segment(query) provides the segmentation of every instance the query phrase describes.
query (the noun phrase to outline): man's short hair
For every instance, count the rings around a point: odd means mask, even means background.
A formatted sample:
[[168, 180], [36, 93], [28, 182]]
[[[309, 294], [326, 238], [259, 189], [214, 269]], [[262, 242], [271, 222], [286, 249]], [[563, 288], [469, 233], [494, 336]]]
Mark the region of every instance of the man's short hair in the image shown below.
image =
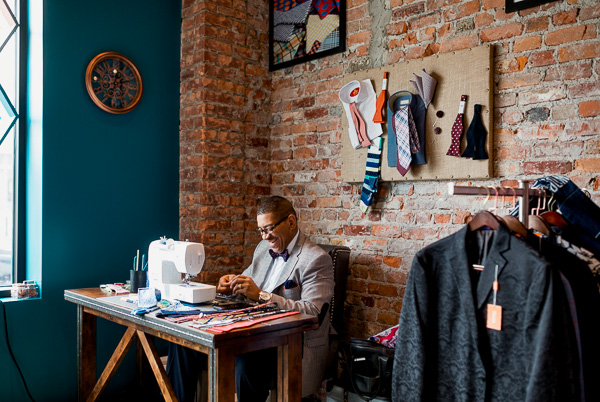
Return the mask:
[[272, 213], [276, 215], [279, 220], [290, 215], [291, 213], [297, 220], [297, 215], [295, 210], [291, 202], [285, 198], [280, 196], [272, 196], [265, 199], [261, 200], [258, 206], [257, 211], [257, 215], [263, 215], [268, 213]]

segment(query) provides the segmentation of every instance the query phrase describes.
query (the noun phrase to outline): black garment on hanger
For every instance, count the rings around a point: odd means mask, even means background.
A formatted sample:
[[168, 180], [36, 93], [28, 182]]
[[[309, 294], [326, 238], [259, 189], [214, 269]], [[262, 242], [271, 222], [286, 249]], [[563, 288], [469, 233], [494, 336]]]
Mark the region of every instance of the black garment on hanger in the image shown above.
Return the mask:
[[572, 289], [577, 315], [576, 323], [579, 329], [584, 385], [585, 401], [600, 401], [600, 321], [598, 317], [600, 313], [600, 294], [595, 279], [586, 263], [557, 244], [552, 237], [542, 238], [529, 234], [526, 241], [541, 253], [543, 257], [561, 272], [567, 279]]
[[[468, 244], [469, 236], [482, 236], [479, 232], [469, 233], [467, 225], [459, 231], [424, 248], [415, 255], [408, 279], [400, 319], [395, 353], [392, 384], [394, 401], [410, 402], [439, 400], [454, 401], [580, 401], [579, 380], [579, 362], [573, 327], [559, 273], [531, 247], [511, 234], [506, 227], [501, 224], [493, 234], [487, 255], [482, 255], [481, 264], [485, 266], [478, 279], [471, 278]], [[496, 265], [498, 265], [499, 290], [496, 303], [502, 306], [502, 331], [485, 328], [488, 303], [492, 304], [493, 294], [492, 285]]]

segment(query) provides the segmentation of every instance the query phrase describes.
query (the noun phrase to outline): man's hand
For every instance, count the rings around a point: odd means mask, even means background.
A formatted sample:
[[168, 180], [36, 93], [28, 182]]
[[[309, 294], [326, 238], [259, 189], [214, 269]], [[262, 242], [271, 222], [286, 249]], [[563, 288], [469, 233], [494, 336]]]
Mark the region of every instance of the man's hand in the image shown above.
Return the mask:
[[217, 292], [223, 294], [228, 295], [232, 293], [231, 286], [231, 281], [238, 275], [229, 274], [227, 275], [223, 275], [219, 280], [219, 282], [217, 286]]
[[[230, 291], [235, 295], [241, 294], [244, 295], [251, 300], [255, 301], [259, 301], [259, 294], [261, 290], [255, 283], [251, 277], [239, 275], [230, 279]], [[221, 280], [219, 284], [220, 286]]]

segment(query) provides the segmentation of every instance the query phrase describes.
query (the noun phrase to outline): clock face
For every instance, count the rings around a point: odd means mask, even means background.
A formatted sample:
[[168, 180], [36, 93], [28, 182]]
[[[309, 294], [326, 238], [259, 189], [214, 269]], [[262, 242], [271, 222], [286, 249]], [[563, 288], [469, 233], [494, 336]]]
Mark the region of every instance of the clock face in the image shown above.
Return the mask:
[[141, 77], [136, 67], [129, 59], [122, 55], [114, 52], [106, 52], [95, 57], [89, 64], [86, 71], [86, 84], [87, 90], [94, 103], [107, 112], [118, 114], [125, 113], [131, 110], [137, 105], [141, 98], [143, 86]]

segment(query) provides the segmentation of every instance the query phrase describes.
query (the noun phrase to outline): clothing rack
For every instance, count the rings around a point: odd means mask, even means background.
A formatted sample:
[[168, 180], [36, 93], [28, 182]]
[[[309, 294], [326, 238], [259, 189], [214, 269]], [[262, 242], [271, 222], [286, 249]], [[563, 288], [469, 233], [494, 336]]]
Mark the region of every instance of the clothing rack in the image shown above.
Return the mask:
[[506, 186], [457, 186], [453, 183], [448, 183], [448, 191], [449, 195], [469, 195], [503, 197], [509, 196], [512, 197], [519, 197], [519, 219], [525, 227], [528, 227], [529, 205], [529, 200], [531, 196], [535, 196], [540, 197], [544, 195], [546, 191], [529, 187], [529, 180], [519, 180], [519, 186], [518, 188]]

